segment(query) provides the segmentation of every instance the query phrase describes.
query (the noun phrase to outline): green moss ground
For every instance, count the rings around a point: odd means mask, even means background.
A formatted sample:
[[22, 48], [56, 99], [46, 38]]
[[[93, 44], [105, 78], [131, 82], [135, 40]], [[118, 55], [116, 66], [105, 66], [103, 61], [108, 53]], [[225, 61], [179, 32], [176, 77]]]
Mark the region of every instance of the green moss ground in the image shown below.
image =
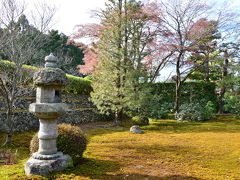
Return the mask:
[[[240, 120], [232, 116], [219, 116], [217, 120], [200, 123], [188, 122], [178, 122], [174, 120], [164, 120], [154, 121], [148, 126], [143, 127], [145, 133], [140, 135], [128, 133], [128, 128], [100, 129], [91, 130], [87, 134], [90, 140], [88, 147], [84, 154], [84, 158], [78, 165], [71, 169], [68, 169], [60, 173], [49, 176], [45, 179], [55, 179], [59, 180], [66, 179], [84, 180], [93, 179], [128, 179], [132, 180], [145, 179], [151, 180], [174, 179], [180, 180], [190, 179], [199, 180], [203, 179], [230, 180], [240, 179]], [[19, 133], [14, 136], [14, 142], [13, 151], [18, 150], [17, 163], [13, 165], [0, 165], [0, 179], [44, 179], [37, 176], [26, 177], [23, 170], [24, 164], [29, 156], [28, 147], [33, 131], [27, 132]], [[0, 134], [0, 141], [3, 141], [3, 134]]]

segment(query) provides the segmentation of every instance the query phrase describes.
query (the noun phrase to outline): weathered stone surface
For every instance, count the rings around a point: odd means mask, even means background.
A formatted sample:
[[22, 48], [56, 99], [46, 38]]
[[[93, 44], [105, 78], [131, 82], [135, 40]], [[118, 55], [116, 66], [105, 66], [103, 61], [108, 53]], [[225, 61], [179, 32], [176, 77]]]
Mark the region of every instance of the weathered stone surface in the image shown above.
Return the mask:
[[[13, 119], [14, 117], [13, 123], [14, 131], [23, 131], [33, 129], [35, 129], [39, 127], [38, 118], [32, 114], [28, 112], [15, 112], [14, 115]], [[2, 112], [0, 114], [0, 131], [5, 132], [7, 131], [6, 122], [5, 124], [6, 117], [6, 113]]]
[[70, 94], [62, 94], [63, 102], [68, 104], [70, 108], [76, 109], [77, 108], [94, 108], [96, 107], [90, 100], [89, 101], [90, 97], [89, 95], [78, 95], [72, 94], [68, 93]]
[[43, 155], [37, 152], [36, 152], [32, 154], [32, 158], [42, 160], [50, 160], [58, 158], [63, 156], [63, 153], [62, 152], [58, 152], [54, 154], [48, 155]]
[[45, 57], [45, 67], [51, 67], [56, 68], [57, 66], [57, 57], [54, 56], [52, 52], [50, 55]]
[[33, 87], [31, 88], [27, 87], [29, 88], [25, 88], [21, 87], [16, 93], [16, 97], [35, 97], [35, 88]]
[[29, 107], [29, 112], [30, 112], [34, 113], [37, 117], [42, 118], [49, 118], [49, 119], [53, 118], [57, 118], [65, 114], [68, 110], [68, 106], [64, 103], [32, 103]]
[[36, 159], [32, 157], [29, 159], [25, 165], [25, 171], [26, 175], [32, 175], [30, 174], [37, 175], [46, 176], [54, 172], [57, 172], [62, 170], [68, 167], [72, 167], [73, 166], [73, 162], [71, 157], [68, 155], [64, 155], [55, 159], [46, 160], [42, 160]]
[[43, 86], [45, 87], [41, 86], [43, 87], [37, 87], [36, 96], [36, 103], [52, 103], [56, 102], [55, 99], [55, 93], [56, 93], [55, 89], [54, 89], [49, 86]]
[[[70, 94], [66, 93], [67, 94], [61, 94], [62, 98], [62, 102], [68, 104], [69, 108], [72, 109], [91, 108], [95, 108], [95, 106], [90, 100], [89, 101], [90, 97], [89, 95]], [[29, 89], [24, 89], [25, 93], [23, 93], [19, 94], [14, 105], [16, 109], [23, 109], [27, 111], [27, 108], [28, 110], [30, 104], [36, 102], [36, 89], [33, 90]], [[1, 96], [0, 98], [0, 109], [3, 110], [4, 110], [4, 100]]]
[[[66, 123], [74, 125], [78, 125], [84, 123], [92, 122], [97, 121], [104, 121], [113, 120], [115, 117], [110, 117], [96, 113], [96, 108], [90, 100], [89, 102], [89, 96], [87, 95], [62, 94], [63, 102], [67, 104], [70, 110], [66, 112], [66, 114], [58, 119], [58, 123]], [[39, 121], [37, 117], [33, 114], [28, 111], [29, 105], [35, 102], [35, 96], [36, 92], [32, 89], [24, 89], [23, 93], [19, 94], [20, 98], [16, 100], [15, 106], [17, 110], [14, 114], [14, 123], [15, 131], [22, 131], [35, 129], [39, 128]], [[4, 125], [4, 121], [6, 118], [6, 113], [0, 111], [0, 131], [5, 131], [6, 127]], [[4, 101], [0, 97], [0, 109], [4, 111]]]
[[64, 86], [68, 83], [68, 77], [67, 79], [66, 75], [61, 69], [57, 68], [52, 68], [48, 67], [50, 68], [45, 68], [35, 73], [33, 78], [35, 85], [40, 86], [55, 86], [59, 87]]
[[[114, 117], [109, 117], [105, 115], [102, 115], [95, 113], [95, 109], [81, 109], [79, 110], [73, 110], [66, 112], [66, 114], [58, 119], [58, 124], [65, 123], [71, 124], [74, 125], [79, 125], [83, 123], [93, 122], [98, 121], [107, 121], [112, 119], [113, 121]], [[15, 113], [14, 114], [14, 131], [22, 131], [35, 129], [39, 128], [39, 119], [33, 114], [29, 112], [17, 112]], [[4, 121], [6, 118], [6, 113], [1, 112], [0, 115], [0, 131], [6, 131], [6, 129]]]
[[68, 80], [65, 74], [61, 69], [53, 68], [51, 67], [56, 67], [57, 58], [51, 54], [45, 58], [46, 62], [45, 67], [50, 67], [41, 70], [35, 74], [34, 79], [34, 83], [37, 85], [36, 102], [29, 105], [29, 111], [35, 114], [39, 119], [39, 123], [40, 123], [38, 135], [39, 143], [39, 148], [37, 152], [28, 160], [25, 166], [25, 174], [47, 175], [53, 172], [60, 171], [72, 164], [72, 158], [68, 155], [63, 155], [57, 152], [57, 144], [56, 142], [58, 134], [57, 123], [57, 118], [63, 115], [68, 109], [67, 105], [61, 102], [61, 96], [60, 91], [63, 86], [67, 84]]
[[41, 119], [39, 120], [40, 124], [39, 131], [38, 133], [39, 145], [38, 153], [44, 155], [49, 155], [57, 153], [57, 147], [56, 140], [58, 135], [57, 128], [57, 119]]
[[135, 125], [130, 128], [130, 132], [138, 134], [142, 134], [143, 133], [141, 128], [139, 127], [141, 126]]

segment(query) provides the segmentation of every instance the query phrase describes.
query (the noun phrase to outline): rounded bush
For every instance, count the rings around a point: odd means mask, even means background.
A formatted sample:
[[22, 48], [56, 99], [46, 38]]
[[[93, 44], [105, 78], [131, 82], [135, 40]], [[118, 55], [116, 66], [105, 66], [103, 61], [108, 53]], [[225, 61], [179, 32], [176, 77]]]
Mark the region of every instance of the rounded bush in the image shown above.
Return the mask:
[[225, 93], [224, 98], [224, 108], [225, 112], [235, 114], [240, 115], [240, 96], [236, 94], [230, 93]]
[[[87, 144], [87, 140], [86, 137], [80, 128], [76, 126], [74, 126], [67, 124], [59, 124], [58, 127], [57, 147], [58, 151], [60, 151], [71, 156], [72, 157], [74, 162], [75, 162], [79, 159], [82, 158], [83, 153], [86, 149]], [[33, 137], [30, 144], [30, 152], [33, 153], [38, 151], [39, 144], [39, 140], [37, 134], [37, 132]]]
[[143, 116], [134, 116], [132, 119], [132, 123], [135, 125], [141, 125], [139, 126], [144, 125], [148, 125], [149, 123], [149, 121], [147, 117]]
[[176, 119], [180, 121], [184, 120], [191, 121], [202, 121], [209, 120], [212, 118], [214, 118], [214, 114], [215, 110], [214, 104], [210, 101], [206, 103], [202, 102], [195, 102], [187, 104], [185, 104], [181, 105], [180, 110], [181, 111], [177, 114], [176, 115]]
[[69, 93], [85, 95], [89, 95], [92, 91], [93, 90], [91, 84], [91, 80], [80, 77], [75, 76], [67, 74], [67, 75], [69, 82], [67, 86], [63, 89], [63, 91]]

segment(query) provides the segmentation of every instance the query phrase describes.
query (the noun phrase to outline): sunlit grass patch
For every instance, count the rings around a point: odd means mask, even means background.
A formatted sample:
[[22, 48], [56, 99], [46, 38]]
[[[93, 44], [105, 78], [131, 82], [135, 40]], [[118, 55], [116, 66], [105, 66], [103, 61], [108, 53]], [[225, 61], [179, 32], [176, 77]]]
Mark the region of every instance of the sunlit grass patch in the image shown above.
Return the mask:
[[[51, 175], [46, 179], [56, 179], [60, 180], [67, 179], [79, 179], [83, 180], [94, 179], [138, 179], [179, 179], [193, 179], [197, 180], [206, 179], [214, 179], [219, 180], [232, 179], [240, 179], [240, 120], [230, 116], [219, 116], [216, 121], [198, 122], [178, 122], [174, 120], [162, 120], [154, 121], [148, 126], [143, 126], [144, 134], [131, 134], [128, 127], [108, 128], [110, 129], [102, 128], [92, 130], [87, 133], [90, 142], [84, 154], [84, 158], [75, 167], [56, 174]], [[17, 164], [5, 166], [0, 166], [0, 179], [28, 179], [24, 174], [23, 168], [26, 161], [29, 157], [28, 145], [33, 132], [22, 132], [13, 137], [16, 141], [14, 149], [19, 149], [19, 154]], [[30, 176], [29, 179], [39, 179], [39, 176]]]
[[239, 119], [234, 116], [218, 116], [216, 120], [198, 122], [178, 121], [169, 119], [163, 120], [153, 120], [149, 126], [144, 126], [143, 128], [144, 130], [159, 131], [167, 133], [175, 133], [179, 132], [179, 133], [200, 132], [240, 132], [240, 119]]

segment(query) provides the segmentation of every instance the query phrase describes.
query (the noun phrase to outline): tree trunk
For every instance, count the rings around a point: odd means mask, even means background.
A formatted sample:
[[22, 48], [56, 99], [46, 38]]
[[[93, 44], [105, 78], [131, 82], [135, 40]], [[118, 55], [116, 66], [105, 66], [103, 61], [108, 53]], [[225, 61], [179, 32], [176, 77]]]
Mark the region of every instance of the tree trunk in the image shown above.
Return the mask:
[[177, 60], [176, 67], [176, 77], [177, 75], [176, 80], [175, 95], [175, 105], [174, 109], [176, 115], [177, 114], [179, 113], [180, 106], [181, 86], [181, 77], [180, 68], [180, 64], [182, 53], [180, 53]]
[[[224, 51], [224, 64], [222, 74], [222, 80], [224, 80], [228, 75], [228, 65], [229, 67], [228, 52], [226, 51]], [[219, 109], [219, 113], [222, 114], [224, 113], [224, 96], [226, 91], [226, 87], [224, 83], [222, 89], [221, 87], [220, 98]]]
[[11, 133], [7, 133], [7, 135], [4, 143], [3, 146], [7, 145], [12, 144], [12, 138], [13, 134]]
[[207, 56], [205, 61], [204, 64], [204, 77], [205, 75], [204, 80], [207, 82], [211, 81], [209, 79], [209, 55], [207, 52], [206, 56]]
[[120, 111], [116, 111], [115, 116], [115, 125], [118, 125], [116, 126], [121, 125], [122, 125], [123, 115], [123, 111], [122, 110]]
[[224, 113], [224, 97], [226, 90], [225, 88], [221, 88], [220, 96], [219, 109], [219, 113], [222, 114]]
[[13, 114], [12, 110], [13, 111], [12, 109], [13, 105], [11, 105], [7, 111], [6, 116], [6, 126], [7, 130], [6, 131], [7, 135], [4, 143], [3, 146], [7, 145], [12, 143], [12, 139], [13, 133], [14, 132], [13, 129]]
[[176, 94], [175, 101], [175, 105], [174, 109], [176, 114], [179, 113], [180, 105], [180, 100], [181, 96], [180, 98], [181, 94], [180, 96], [181, 90], [181, 83], [179, 82], [177, 83], [176, 84], [176, 91], [175, 96]]

